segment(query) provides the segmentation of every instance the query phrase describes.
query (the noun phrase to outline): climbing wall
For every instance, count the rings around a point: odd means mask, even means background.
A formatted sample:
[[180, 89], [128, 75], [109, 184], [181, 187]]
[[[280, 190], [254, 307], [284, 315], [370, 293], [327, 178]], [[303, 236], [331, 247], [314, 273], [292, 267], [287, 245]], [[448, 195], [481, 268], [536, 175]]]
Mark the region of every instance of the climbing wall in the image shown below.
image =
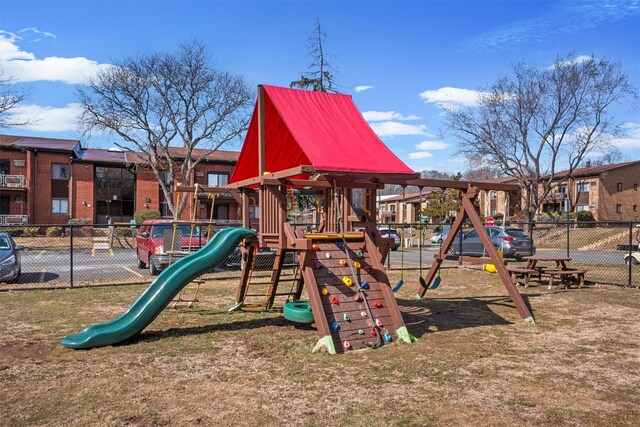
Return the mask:
[[[375, 268], [376, 264], [364, 241], [348, 241], [347, 246], [352, 262], [360, 268], [355, 268], [359, 283], [367, 282], [368, 289], [364, 289], [362, 295], [348, 265], [344, 249], [344, 244], [341, 240], [331, 241], [319, 240], [313, 242], [313, 249], [304, 275], [310, 299], [319, 298], [335, 348], [338, 353], [366, 348], [379, 343], [379, 334], [384, 345], [397, 341], [396, 329], [404, 325], [394, 297], [389, 287], [387, 275], [382, 268]], [[368, 302], [373, 318], [369, 315], [364, 296]], [[318, 315], [314, 312], [318, 324]], [[376, 321], [379, 327], [374, 327]]]

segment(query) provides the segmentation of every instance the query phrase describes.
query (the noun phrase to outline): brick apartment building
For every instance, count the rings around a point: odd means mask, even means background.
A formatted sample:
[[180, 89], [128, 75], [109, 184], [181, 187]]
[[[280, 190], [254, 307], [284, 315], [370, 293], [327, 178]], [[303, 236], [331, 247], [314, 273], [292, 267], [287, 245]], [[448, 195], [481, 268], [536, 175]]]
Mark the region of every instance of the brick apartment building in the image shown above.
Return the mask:
[[[568, 206], [569, 212], [591, 211], [596, 221], [636, 221], [640, 220], [640, 161], [634, 161], [609, 165], [589, 166], [574, 170], [570, 177], [566, 171], [557, 172], [557, 182], [548, 196], [542, 201], [538, 214], [541, 215], [546, 212], [557, 212], [565, 215]], [[402, 195], [382, 196], [378, 202], [378, 221], [382, 223], [419, 222], [420, 211], [426, 207], [428, 191], [424, 191], [420, 202], [418, 193], [406, 193], [403, 200]], [[523, 191], [509, 192], [490, 190], [481, 190], [475, 202], [479, 215], [486, 217], [502, 215], [509, 219], [524, 206]], [[514, 183], [513, 177], [494, 179], [493, 183]]]
[[[148, 209], [159, 210], [166, 218], [170, 215], [160, 187], [152, 170], [141, 163], [135, 153], [97, 149], [83, 149], [79, 140], [73, 140], [0, 135], [0, 224], [66, 224], [71, 218], [85, 218], [96, 224], [107, 223], [109, 218], [114, 222], [129, 222], [137, 210]], [[196, 167], [194, 184], [219, 186], [226, 184], [238, 158], [239, 152], [218, 151], [211, 154]], [[240, 216], [238, 204], [231, 196], [217, 196], [214, 208], [214, 218], [218, 220], [237, 220]], [[196, 206], [198, 219], [208, 219], [212, 201], [202, 197]], [[173, 155], [179, 157], [184, 154], [183, 150], [176, 148]], [[186, 208], [182, 218], [188, 218], [189, 212]]]
[[[544, 198], [540, 206], [539, 215], [548, 212], [566, 213], [568, 208], [569, 212], [588, 211], [592, 213], [596, 221], [637, 221], [640, 217], [640, 192], [638, 188], [640, 181], [640, 161], [634, 161], [607, 165], [591, 166], [575, 169], [569, 177], [567, 170], [556, 173], [556, 183], [552, 185], [552, 192]], [[499, 213], [512, 215], [520, 209], [524, 204], [520, 198], [523, 192], [509, 194], [508, 201], [506, 192], [498, 191], [481, 191], [479, 199], [479, 212], [485, 216], [493, 216]], [[503, 178], [493, 181], [503, 183], [514, 182], [512, 178]]]

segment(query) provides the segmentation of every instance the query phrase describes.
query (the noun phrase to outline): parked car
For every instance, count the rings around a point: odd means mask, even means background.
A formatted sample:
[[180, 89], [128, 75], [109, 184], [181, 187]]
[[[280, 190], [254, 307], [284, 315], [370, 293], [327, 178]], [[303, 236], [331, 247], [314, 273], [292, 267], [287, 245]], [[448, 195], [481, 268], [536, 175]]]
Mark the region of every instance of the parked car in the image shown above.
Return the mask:
[[443, 242], [443, 237], [442, 232], [431, 237], [430, 242], [433, 244], [439, 244]]
[[401, 243], [401, 239], [399, 234], [398, 233], [395, 229], [388, 229], [384, 228], [386, 229], [381, 229], [377, 230], [380, 232], [382, 238], [390, 238], [390, 237], [394, 239], [394, 241], [390, 248], [391, 250], [396, 251], [399, 247]]
[[[509, 227], [491, 226], [493, 227], [484, 227], [491, 239], [495, 248], [503, 251], [504, 258], [511, 258], [520, 259], [521, 257], [535, 254], [536, 249], [530, 237], [522, 230], [517, 228]], [[449, 252], [455, 255], [484, 256], [486, 252], [479, 235], [476, 230], [472, 230], [462, 235], [456, 235], [453, 241], [452, 246]]]
[[21, 252], [25, 246], [16, 244], [12, 237], [7, 232], [0, 232], [0, 281], [5, 281], [7, 282], [15, 280], [21, 275]]
[[178, 224], [176, 228], [176, 236], [180, 235], [183, 236], [174, 242], [174, 254], [169, 254], [173, 237], [173, 227], [172, 220], [146, 220], [142, 225], [136, 234], [136, 242], [137, 264], [138, 268], [149, 268], [150, 275], [156, 275], [168, 265], [170, 260], [174, 261], [186, 255], [189, 251], [194, 252], [206, 244], [206, 237], [197, 225], [192, 228], [190, 224]]

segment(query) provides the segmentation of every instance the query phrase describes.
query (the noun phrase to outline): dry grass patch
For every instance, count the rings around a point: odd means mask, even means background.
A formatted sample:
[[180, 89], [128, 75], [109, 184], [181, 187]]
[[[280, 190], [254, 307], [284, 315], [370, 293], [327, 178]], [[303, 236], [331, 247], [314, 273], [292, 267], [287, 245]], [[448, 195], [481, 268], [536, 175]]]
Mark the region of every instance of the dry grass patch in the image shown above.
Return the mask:
[[[109, 320], [126, 309], [145, 286], [107, 287], [63, 290], [0, 293], [3, 315], [0, 326], [0, 417], [3, 425], [102, 425], [127, 426], [198, 425], [419, 425], [638, 425], [640, 421], [640, 327], [637, 314], [640, 305], [639, 290], [608, 287], [562, 290], [536, 286], [521, 290], [532, 307], [538, 324], [523, 324], [496, 277], [479, 271], [444, 269], [442, 286], [422, 300], [414, 300], [418, 274], [405, 273], [405, 284], [397, 296], [410, 331], [420, 339], [416, 343], [336, 356], [309, 353], [318, 338], [314, 329], [293, 326], [277, 312], [225, 312], [233, 302], [235, 282], [212, 282], [205, 285], [201, 301], [192, 309], [166, 310], [138, 337], [125, 344], [83, 351], [61, 348], [59, 339], [90, 324]], [[392, 274], [392, 284], [399, 278]]]

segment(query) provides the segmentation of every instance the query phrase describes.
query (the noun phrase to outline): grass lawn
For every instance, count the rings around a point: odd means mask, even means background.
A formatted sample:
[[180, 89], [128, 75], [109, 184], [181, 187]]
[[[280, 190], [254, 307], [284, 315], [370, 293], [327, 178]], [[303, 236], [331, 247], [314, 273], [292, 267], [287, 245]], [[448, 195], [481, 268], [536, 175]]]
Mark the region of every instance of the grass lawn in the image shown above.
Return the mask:
[[[564, 290], [547, 290], [545, 285], [521, 289], [532, 308], [538, 324], [523, 324], [496, 276], [481, 272], [454, 268], [444, 270], [441, 286], [419, 302], [415, 299], [417, 272], [405, 272], [405, 285], [397, 295], [409, 329], [418, 339], [417, 343], [334, 356], [310, 353], [318, 338], [314, 329], [295, 327], [276, 312], [225, 312], [234, 302], [235, 282], [213, 282], [205, 286], [201, 302], [191, 309], [167, 309], [140, 336], [126, 344], [76, 352], [59, 346], [59, 339], [92, 323], [107, 321], [122, 313], [145, 287], [128, 286], [0, 293], [0, 426], [39, 425], [128, 426], [197, 425], [303, 425], [408, 426], [453, 425], [498, 426], [531, 425], [640, 425], [640, 290], [603, 286]], [[393, 273], [390, 281], [395, 284], [400, 274]]]

